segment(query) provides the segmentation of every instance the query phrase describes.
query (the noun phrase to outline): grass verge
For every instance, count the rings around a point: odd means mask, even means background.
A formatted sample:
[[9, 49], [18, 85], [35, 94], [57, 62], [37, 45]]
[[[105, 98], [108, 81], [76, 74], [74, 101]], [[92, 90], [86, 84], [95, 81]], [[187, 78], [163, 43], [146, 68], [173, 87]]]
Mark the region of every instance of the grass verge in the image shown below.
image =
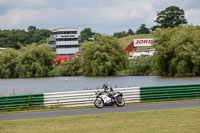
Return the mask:
[[160, 110], [154, 111], [149, 111], [131, 112], [121, 113], [103, 114], [89, 115], [71, 116], [63, 117], [32, 119], [25, 120], [3, 121], [0, 122], [0, 132], [5, 133], [37, 133], [67, 133], [65, 132], [72, 133], [100, 133], [104, 132], [109, 133], [115, 132], [116, 133], [172, 133], [199, 133], [200, 129], [200, 108], [183, 108], [181, 109]]

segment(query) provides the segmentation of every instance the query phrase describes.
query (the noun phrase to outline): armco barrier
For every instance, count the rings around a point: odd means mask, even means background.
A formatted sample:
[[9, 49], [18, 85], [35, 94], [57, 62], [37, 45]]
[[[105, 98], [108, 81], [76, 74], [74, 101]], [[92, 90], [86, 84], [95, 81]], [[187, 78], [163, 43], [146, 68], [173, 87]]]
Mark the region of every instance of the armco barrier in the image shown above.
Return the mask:
[[43, 104], [43, 94], [31, 94], [29, 95], [23, 95], [7, 96], [1, 96], [0, 99], [0, 109], [4, 109], [17, 108], [25, 108], [38, 106], [42, 106]]
[[[96, 96], [94, 92], [98, 90], [85, 90], [83, 91], [76, 91], [56, 92], [40, 94], [23, 95], [9, 96], [0, 96], [0, 109], [12, 108], [23, 107], [27, 107], [42, 106], [49, 107], [53, 106], [58, 107], [69, 107], [88, 106], [93, 105], [94, 100]], [[200, 98], [200, 84], [195, 84], [193, 85], [179, 85], [163, 86], [141, 87], [119, 88], [114, 88], [114, 91], [119, 91], [123, 93], [126, 103], [138, 102], [157, 101], [179, 100], [182, 99], [191, 99]]]
[[179, 85], [163, 86], [159, 86], [145, 87], [141, 87], [140, 91], [141, 95], [141, 102], [152, 101], [169, 101], [176, 100], [187, 99], [191, 99], [200, 98], [200, 84], [195, 84], [191, 85]]
[[[93, 104], [95, 97], [95, 91], [98, 91], [96, 90], [85, 90], [83, 91], [72, 91], [60, 92], [48, 93], [44, 93], [44, 106], [51, 106], [68, 107], [87, 106], [93, 105]], [[118, 88], [113, 90], [115, 91], [119, 91], [123, 93], [124, 94], [124, 98], [126, 102], [126, 103], [135, 102], [140, 102], [140, 87], [132, 87], [130, 88]]]

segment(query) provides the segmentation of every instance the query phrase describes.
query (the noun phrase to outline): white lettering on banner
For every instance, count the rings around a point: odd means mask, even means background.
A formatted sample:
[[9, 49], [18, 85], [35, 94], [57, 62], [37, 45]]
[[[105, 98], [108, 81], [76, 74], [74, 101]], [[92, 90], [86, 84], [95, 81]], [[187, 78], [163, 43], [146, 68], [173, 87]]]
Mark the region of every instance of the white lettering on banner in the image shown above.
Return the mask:
[[152, 39], [135, 39], [133, 41], [134, 43], [134, 47], [149, 46], [152, 46], [152, 44], [154, 40]]

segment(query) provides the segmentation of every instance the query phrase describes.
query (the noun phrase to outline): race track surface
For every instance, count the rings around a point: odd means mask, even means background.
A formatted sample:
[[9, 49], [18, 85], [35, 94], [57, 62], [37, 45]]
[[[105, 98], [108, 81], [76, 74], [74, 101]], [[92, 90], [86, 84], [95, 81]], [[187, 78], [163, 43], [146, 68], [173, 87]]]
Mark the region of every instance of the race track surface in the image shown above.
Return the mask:
[[167, 103], [149, 104], [137, 105], [133, 105], [122, 107], [115, 107], [117, 106], [109, 107], [105, 107], [101, 109], [91, 108], [84, 109], [66, 110], [53, 111], [37, 112], [22, 113], [10, 114], [0, 114], [0, 121], [9, 120], [29, 119], [36, 118], [43, 118], [52, 117], [69, 116], [80, 115], [93, 114], [112, 113], [118, 112], [122, 112], [141, 111], [151, 110], [170, 109], [178, 108], [195, 107], [200, 107], [200, 101], [190, 101], [188, 102], [175, 102]]

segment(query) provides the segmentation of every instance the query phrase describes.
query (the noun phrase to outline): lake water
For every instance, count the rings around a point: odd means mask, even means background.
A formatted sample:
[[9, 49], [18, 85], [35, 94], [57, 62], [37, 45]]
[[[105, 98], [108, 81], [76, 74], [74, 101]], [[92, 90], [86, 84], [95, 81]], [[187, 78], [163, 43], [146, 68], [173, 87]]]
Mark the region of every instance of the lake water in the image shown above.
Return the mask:
[[[133, 87], [150, 86], [171, 85], [192, 84], [200, 84], [200, 77], [170, 77], [148, 76], [130, 76], [108, 77], [89, 77], [79, 76], [77, 77], [61, 77], [39, 78], [30, 78], [8, 79], [0, 79], [0, 96], [12, 95], [14, 94], [18, 95], [27, 94], [33, 94], [51, 92], [71, 91], [74, 90], [94, 89], [101, 88], [101, 87], [104, 81], [112, 85], [113, 88], [126, 87]], [[65, 82], [65, 79], [68, 79], [68, 82]]]

